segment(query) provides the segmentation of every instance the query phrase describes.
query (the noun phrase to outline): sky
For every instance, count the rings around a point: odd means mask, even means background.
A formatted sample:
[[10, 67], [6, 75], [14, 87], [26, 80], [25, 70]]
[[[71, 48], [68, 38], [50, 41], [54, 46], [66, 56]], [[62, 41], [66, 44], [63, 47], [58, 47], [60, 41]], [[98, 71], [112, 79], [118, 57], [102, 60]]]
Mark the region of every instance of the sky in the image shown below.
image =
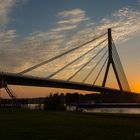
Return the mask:
[[[29, 67], [39, 63], [65, 51], [75, 47], [107, 31], [108, 28], [112, 28], [112, 35], [114, 40], [130, 86], [133, 92], [140, 92], [140, 48], [139, 44], [140, 36], [140, 0], [70, 0], [48, 0], [0, 0], [0, 71], [17, 73]], [[44, 77], [54, 72], [72, 60], [92, 47], [93, 43], [79, 51], [72, 53], [72, 55], [63, 57], [63, 58], [41, 67], [31, 72], [27, 73], [29, 75]], [[53, 92], [69, 92], [71, 91], [46, 88], [28, 87], [14, 86], [10, 86], [18, 97], [34, 97], [47, 96], [48, 93]], [[64, 72], [53, 78], [64, 79], [71, 75], [75, 70], [83, 65], [95, 52], [93, 52], [70, 67]], [[115, 78], [114, 80], [111, 76], [107, 86], [116, 87]], [[84, 75], [91, 66], [91, 65], [83, 71]], [[2, 88], [2, 96], [6, 96], [5, 92]]]

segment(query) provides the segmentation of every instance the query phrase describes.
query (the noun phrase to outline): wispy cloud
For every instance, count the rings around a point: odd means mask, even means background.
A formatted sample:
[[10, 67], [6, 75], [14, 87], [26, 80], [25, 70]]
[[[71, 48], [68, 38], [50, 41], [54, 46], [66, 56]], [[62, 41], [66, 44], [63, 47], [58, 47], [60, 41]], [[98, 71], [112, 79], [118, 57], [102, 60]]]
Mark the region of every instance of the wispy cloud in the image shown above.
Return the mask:
[[[140, 33], [140, 11], [129, 7], [125, 7], [115, 12], [111, 15], [102, 19], [97, 25], [95, 21], [92, 21], [87, 17], [86, 12], [80, 9], [74, 9], [66, 11], [59, 12], [57, 15], [58, 21], [56, 22], [54, 27], [47, 32], [37, 32], [39, 31], [34, 32], [23, 39], [19, 41], [16, 38], [16, 30], [5, 30], [0, 33], [0, 40], [3, 44], [0, 44], [0, 53], [1, 51], [0, 60], [0, 65], [5, 66], [6, 69], [12, 71], [17, 72], [29, 67], [40, 62], [50, 58], [65, 51], [83, 43], [99, 35], [104, 32], [111, 27], [113, 28], [113, 37], [115, 41], [121, 42], [127, 40], [131, 37], [135, 35], [136, 33]], [[54, 71], [73, 60], [100, 42], [100, 40], [94, 44], [90, 44], [86, 46], [80, 51], [76, 51], [70, 55], [62, 58], [52, 63], [42, 67], [38, 69], [38, 74], [46, 75]], [[68, 68], [67, 73], [63, 73], [66, 77], [72, 73], [78, 68], [84, 64], [94, 54], [90, 54], [84, 58], [74, 64], [72, 69]], [[80, 24], [83, 24], [82, 28], [80, 28]], [[76, 31], [74, 33], [70, 32], [74, 30]]]
[[64, 26], [60, 26], [54, 29], [51, 30], [54, 31], [58, 31], [56, 32], [62, 31], [71, 30], [76, 28], [78, 26], [74, 25], [68, 25], [70, 26], [62, 25]]
[[128, 7], [125, 7], [117, 11], [113, 14], [112, 14], [111, 18], [106, 18], [102, 19], [101, 24], [96, 28], [99, 30], [103, 30], [109, 28], [113, 28], [114, 33], [113, 31], [114, 38], [115, 40], [121, 42], [119, 41], [124, 41], [129, 39], [131, 37], [137, 34], [138, 33], [140, 33], [140, 10], [136, 10], [132, 8]]
[[137, 0], [138, 3], [140, 3], [140, 0]]
[[78, 9], [73, 9], [64, 11], [58, 13], [57, 16], [59, 20], [60, 21], [57, 21], [56, 26], [57, 27], [51, 30], [53, 31], [62, 31], [71, 30], [77, 28], [78, 26], [81, 22], [89, 20], [88, 16], [87, 18], [86, 16], [86, 12], [84, 10]]
[[5, 30], [7, 31], [3, 30], [3, 32], [1, 29], [0, 36], [0, 42], [2, 47], [6, 47], [6, 45], [7, 45], [14, 41], [15, 40], [17, 35], [16, 36], [16, 31], [14, 30]]
[[11, 9], [15, 4], [17, 0], [0, 0], [0, 25], [2, 25], [8, 23], [9, 19], [8, 14]]
[[62, 20], [57, 22], [59, 24], [76, 24], [81, 22], [82, 21], [88, 20], [90, 19], [86, 17], [86, 12], [80, 9], [71, 9], [73, 10], [69, 10], [61, 12], [60, 12], [56, 15], [58, 15], [58, 17], [62, 18]]

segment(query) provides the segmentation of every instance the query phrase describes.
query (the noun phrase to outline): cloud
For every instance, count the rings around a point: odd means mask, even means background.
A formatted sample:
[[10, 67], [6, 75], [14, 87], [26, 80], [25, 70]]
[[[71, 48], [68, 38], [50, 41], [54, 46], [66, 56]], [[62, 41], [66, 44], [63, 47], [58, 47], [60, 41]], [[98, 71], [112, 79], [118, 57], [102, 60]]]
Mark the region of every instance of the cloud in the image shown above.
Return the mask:
[[114, 32], [113, 31], [113, 36], [116, 41], [120, 42], [128, 40], [129, 38], [137, 34], [138, 33], [140, 33], [140, 10], [136, 10], [132, 8], [128, 7], [125, 7], [115, 12], [111, 17], [112, 18], [106, 18], [102, 19], [102, 20], [100, 24], [97, 28], [97, 30], [104, 30], [108, 28], [112, 28]]
[[94, 22], [90, 21], [87, 24], [82, 30], [77, 32], [67, 44], [72, 44], [76, 45], [76, 42], [81, 42], [81, 40], [89, 40], [98, 35], [102, 34], [102, 33], [107, 31], [108, 28], [112, 28], [113, 32], [112, 30], [113, 39], [117, 42], [121, 43], [129, 39], [138, 33], [140, 33], [140, 10], [133, 9], [132, 7], [125, 7], [121, 9], [120, 9], [112, 14], [112, 15], [102, 18], [100, 22], [98, 24]]
[[73, 10], [62, 11], [64, 12], [59, 12], [57, 15], [62, 18], [62, 20], [57, 22], [59, 24], [73, 24], [80, 23], [82, 21], [90, 20], [88, 19], [90, 18], [86, 17], [86, 12], [80, 9], [71, 9]]
[[78, 9], [73, 9], [64, 11], [58, 13], [57, 16], [59, 20], [58, 22], [57, 20], [56, 26], [57, 27], [51, 30], [54, 31], [59, 31], [59, 32], [61, 31], [72, 30], [77, 28], [79, 24], [80, 24], [84, 21], [90, 20], [88, 19], [90, 18], [86, 17], [86, 12], [84, 10]]
[[[68, 33], [65, 31], [70, 31], [78, 27], [80, 23], [87, 19], [87, 18], [84, 11], [80, 9], [74, 9], [66, 11], [60, 12], [57, 14], [58, 20], [56, 23], [54, 28], [53, 28], [48, 32], [40, 32], [36, 31], [27, 36], [19, 41], [17, 38], [17, 35], [15, 30], [10, 30], [4, 29], [0, 34], [0, 42], [1, 40], [0, 49], [2, 54], [0, 55], [2, 61], [0, 62], [3, 67], [4, 72], [5, 71], [9, 71], [17, 72], [22, 70], [34, 64], [36, 64], [42, 61], [50, 58], [65, 51], [68, 47], [64, 47], [68, 39], [67, 37]], [[60, 65], [52, 64], [56, 66], [55, 68], [53, 68], [54, 70], [61, 66], [66, 62], [64, 60]], [[42, 74], [42, 72], [46, 67], [45, 66], [38, 69]], [[52, 68], [48, 68], [48, 72], [52, 72]], [[15, 4], [13, 3], [17, 1], [14, 1], [9, 8], [12, 8], [12, 4], [14, 5]], [[9, 11], [8, 7], [7, 9], [7, 13]], [[70, 21], [67, 24], [66, 21]], [[64, 22], [65, 19], [65, 24]]]
[[[120, 9], [112, 14], [112, 15], [106, 18], [103, 18], [98, 25], [96, 23], [89, 20], [88, 21], [88, 26], [85, 26], [81, 31], [77, 31], [77, 33], [73, 34], [69, 39], [69, 41], [67, 38], [63, 38], [63, 46], [66, 46], [65, 49], [69, 49], [91, 39], [107, 31], [108, 28], [112, 28], [113, 30], [113, 39], [118, 42], [120, 43], [127, 40], [135, 35], [137, 34], [135, 33], [140, 33], [140, 11], [129, 7], [125, 7], [121, 9]], [[59, 60], [59, 64], [53, 64], [53, 66], [57, 69], [68, 63], [68, 62], [77, 57], [92, 47], [92, 44], [92, 43], [84, 48], [86, 48], [87, 49], [83, 49], [72, 54], [72, 55], [65, 57], [65, 59], [61, 59], [61, 64]], [[82, 59], [77, 63], [74, 64], [71, 69], [67, 69], [69, 74], [73, 72], [78, 68], [82, 66], [83, 64], [89, 60], [89, 58], [94, 54], [91, 54]], [[73, 13], [74, 12], [68, 12], [64, 11], [66, 12], [60, 12], [62, 13], [58, 15], [60, 15], [63, 17], [71, 16]], [[61, 20], [56, 23], [58, 24], [64, 24], [68, 22], [63, 22]], [[58, 50], [61, 50], [58, 52], [62, 52], [64, 50], [58, 47]], [[95, 45], [100, 42], [99, 41], [97, 42], [93, 42], [96, 44], [93, 44], [94, 45]], [[86, 20], [86, 16], [84, 16], [85, 18]]]
[[5, 47], [7, 45], [14, 41], [16, 38], [17, 37], [16, 32], [15, 30], [8, 30], [4, 31], [1, 31], [0, 34], [0, 40], [1, 46]]
[[78, 26], [74, 25], [69, 26], [71, 25], [67, 26], [64, 26], [64, 24], [62, 27], [58, 27], [54, 29], [51, 30], [54, 31], [58, 31], [56, 32], [62, 31], [71, 30], [76, 28]]
[[0, 0], [0, 25], [7, 24], [9, 21], [8, 13], [9, 13], [11, 9], [15, 4], [17, 1], [18, 0]]
[[[31, 66], [48, 59], [59, 54], [63, 52], [86, 42], [107, 31], [107, 28], [113, 27], [113, 37], [115, 41], [119, 42], [125, 41], [132, 37], [137, 33], [140, 33], [140, 11], [129, 7], [125, 7], [115, 12], [111, 15], [103, 18], [98, 24], [94, 21], [92, 21], [86, 16], [86, 12], [80, 9], [74, 9], [66, 11], [59, 12], [57, 15], [57, 21], [54, 26], [50, 31], [42, 32], [36, 31], [27, 36], [19, 41], [15, 30], [3, 30], [0, 34], [0, 39], [2, 43], [0, 46], [0, 65], [4, 66], [6, 71], [14, 72], [18, 72], [23, 70]], [[28, 74], [36, 74], [39, 76], [45, 76], [55, 71], [76, 58], [88, 50], [95, 46], [104, 39], [104, 37], [97, 41], [98, 42], [91, 43], [87, 45], [82, 49], [74, 52], [57, 60], [50, 64], [45, 65], [34, 71]], [[62, 72], [63, 76], [61, 74], [57, 77], [61, 77], [65, 78], [72, 74], [75, 70], [79, 68], [93, 56], [99, 50], [96, 50], [93, 55], [93, 52], [73, 64], [73, 66], [68, 68], [66, 71]], [[74, 30], [74, 33], [70, 32]], [[82, 29], [81, 25], [82, 23]]]
[[63, 17], [64, 18], [71, 17], [75, 16], [74, 17], [78, 15], [80, 17], [85, 17], [85, 11], [84, 11], [80, 9], [71, 9], [73, 10], [69, 10], [63, 11], [58, 13], [57, 15]]

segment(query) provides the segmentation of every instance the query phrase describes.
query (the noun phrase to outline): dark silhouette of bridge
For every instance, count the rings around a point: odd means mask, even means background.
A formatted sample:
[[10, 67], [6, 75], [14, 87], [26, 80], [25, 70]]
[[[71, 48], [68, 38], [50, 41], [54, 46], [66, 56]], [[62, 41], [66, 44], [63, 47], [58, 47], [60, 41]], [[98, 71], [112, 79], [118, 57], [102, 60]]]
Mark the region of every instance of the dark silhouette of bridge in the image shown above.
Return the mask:
[[[1, 72], [0, 75], [0, 88], [5, 88], [10, 97], [14, 100], [16, 100], [16, 98], [9, 88], [8, 89], [8, 85], [18, 85], [31, 86], [48, 87], [61, 88], [70, 89], [74, 89], [87, 91], [91, 91], [98, 92], [102, 94], [107, 93], [112, 93], [123, 94], [132, 93], [129, 86], [123, 67], [114, 42], [112, 36], [111, 29], [108, 29], [108, 32], [104, 33], [103, 34], [92, 39], [82, 44], [77, 47], [71, 49], [40, 63], [33, 66], [22, 71], [18, 73], [9, 73]], [[26, 75], [26, 73], [30, 72], [57, 59], [58, 59], [75, 51], [83, 48], [87, 45], [93, 44], [93, 43], [97, 41], [100, 42], [96, 45], [92, 46], [89, 50], [84, 53], [83, 53], [75, 59], [65, 65], [49, 75], [48, 77], [44, 78]], [[63, 80], [53, 79], [53, 77], [73, 64], [86, 56], [90, 53], [95, 51], [96, 49], [96, 53], [86, 62], [71, 75], [65, 80]], [[119, 89], [117, 89], [106, 87], [107, 79], [109, 72], [109, 70], [111, 66], [112, 66], [118, 85]], [[77, 75], [79, 73], [87, 66], [92, 62], [98, 57], [99, 59], [93, 67], [91, 65], [91, 69], [82, 77], [84, 77], [82, 81], [78, 82], [77, 82], [73, 80]], [[86, 82], [91, 76], [92, 74], [96, 75], [95, 80], [94, 78], [93, 84], [90, 84]], [[100, 76], [102, 72], [103, 73], [104, 73], [103, 79], [101, 85], [97, 85], [96, 83]], [[95, 73], [95, 69], [98, 69], [98, 72]]]

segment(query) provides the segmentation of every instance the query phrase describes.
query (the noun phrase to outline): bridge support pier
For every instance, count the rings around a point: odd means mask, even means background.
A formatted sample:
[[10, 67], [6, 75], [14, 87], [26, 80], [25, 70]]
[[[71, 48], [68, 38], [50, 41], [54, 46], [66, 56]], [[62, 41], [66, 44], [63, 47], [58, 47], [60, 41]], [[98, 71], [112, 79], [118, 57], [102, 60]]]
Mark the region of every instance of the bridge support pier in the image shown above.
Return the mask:
[[[4, 88], [7, 93], [9, 95], [9, 97], [11, 97], [12, 100], [12, 106], [20, 107], [19, 108], [21, 107], [20, 104], [18, 103], [16, 96], [12, 92], [8, 87], [7, 83], [5, 82], [3, 77], [1, 77], [1, 81], [0, 81], [0, 90], [3, 88]], [[0, 93], [0, 99], [1, 99], [1, 93]], [[1, 92], [1, 91], [0, 91]]]

